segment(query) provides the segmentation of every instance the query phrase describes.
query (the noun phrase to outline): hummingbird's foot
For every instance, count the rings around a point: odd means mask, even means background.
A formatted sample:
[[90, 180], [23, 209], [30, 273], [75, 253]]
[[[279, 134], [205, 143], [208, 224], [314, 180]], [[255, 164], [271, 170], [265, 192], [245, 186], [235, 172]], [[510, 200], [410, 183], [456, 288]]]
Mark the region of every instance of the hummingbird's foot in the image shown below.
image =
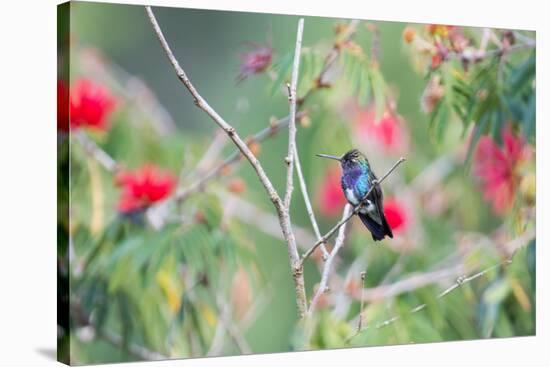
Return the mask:
[[379, 185], [379, 181], [377, 179], [373, 179], [375, 180], [372, 180], [372, 184], [375, 185]]

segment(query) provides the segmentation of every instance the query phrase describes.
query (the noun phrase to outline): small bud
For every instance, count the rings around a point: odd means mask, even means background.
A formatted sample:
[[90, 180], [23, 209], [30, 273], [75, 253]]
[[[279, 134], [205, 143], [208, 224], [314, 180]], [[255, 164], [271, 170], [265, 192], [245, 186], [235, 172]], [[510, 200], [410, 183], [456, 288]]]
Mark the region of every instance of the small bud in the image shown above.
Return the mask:
[[410, 27], [406, 27], [403, 32], [403, 37], [404, 41], [408, 44], [412, 43], [412, 42], [416, 36], [416, 31], [414, 28]]
[[[221, 168], [220, 173], [220, 175], [223, 176], [225, 176], [231, 173], [232, 169], [233, 168], [229, 165], [225, 165]], [[242, 157], [242, 155], [239, 156]]]
[[261, 146], [260, 145], [257, 141], [253, 140], [247, 144], [253, 155], [258, 156], [261, 150]]
[[441, 77], [438, 75], [434, 75], [430, 80], [424, 91], [422, 95], [421, 101], [421, 105], [422, 109], [425, 113], [431, 113], [435, 107], [444, 96], [444, 88], [441, 83]]
[[311, 126], [311, 118], [307, 115], [305, 115], [299, 119], [299, 122], [302, 127], [307, 128]]
[[230, 181], [227, 186], [228, 190], [233, 193], [238, 194], [243, 193], [246, 189], [246, 184], [243, 180], [239, 178], [235, 178]]

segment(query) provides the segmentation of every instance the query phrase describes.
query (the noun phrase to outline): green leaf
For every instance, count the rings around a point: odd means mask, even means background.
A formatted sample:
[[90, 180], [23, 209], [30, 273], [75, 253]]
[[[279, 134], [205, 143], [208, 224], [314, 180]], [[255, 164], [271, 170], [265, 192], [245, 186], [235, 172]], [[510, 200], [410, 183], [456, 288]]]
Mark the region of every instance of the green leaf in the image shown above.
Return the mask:
[[287, 79], [290, 72], [293, 61], [293, 53], [288, 53], [275, 62], [272, 67], [273, 71], [275, 71], [276, 75], [274, 80], [269, 91], [269, 96], [274, 96], [277, 91], [284, 86], [285, 77]]
[[489, 119], [489, 116], [485, 115], [484, 115], [481, 120], [474, 128], [473, 134], [468, 147], [466, 158], [466, 164], [469, 165], [474, 150], [481, 136], [485, 130], [486, 128], [487, 123]]

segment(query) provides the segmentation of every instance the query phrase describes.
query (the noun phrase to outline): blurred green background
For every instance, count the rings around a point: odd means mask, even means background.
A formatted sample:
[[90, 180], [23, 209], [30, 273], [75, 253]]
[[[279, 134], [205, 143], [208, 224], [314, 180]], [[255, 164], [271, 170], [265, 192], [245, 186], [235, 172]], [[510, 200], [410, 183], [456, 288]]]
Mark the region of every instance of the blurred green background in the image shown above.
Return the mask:
[[[394, 103], [392, 109], [404, 123], [408, 146], [392, 151], [378, 150], [354, 131], [349, 82], [316, 93], [306, 104], [312, 109], [309, 127], [299, 128], [297, 143], [315, 210], [319, 213], [319, 197], [330, 163], [314, 158], [315, 153], [342, 154], [359, 141], [379, 177], [402, 154], [408, 161], [384, 185], [386, 197], [402, 200], [408, 209], [407, 229], [394, 244], [375, 244], [361, 224], [354, 222], [334, 271], [340, 275], [337, 305], [319, 306], [309, 341], [305, 341], [303, 325], [297, 325], [294, 291], [284, 242], [259, 230], [254, 225], [216, 213], [214, 223], [226, 222], [221, 234], [209, 228], [206, 243], [213, 243], [212, 262], [203, 266], [207, 273], [225, 260], [218, 237], [228, 237], [236, 251], [237, 263], [245, 267], [253, 301], [267, 292], [268, 299], [243, 334], [253, 354], [301, 349], [394, 344], [526, 335], [535, 334], [534, 265], [528, 265], [531, 252], [522, 248], [510, 267], [495, 269], [439, 301], [436, 295], [455, 281], [459, 274], [452, 274], [394, 297], [366, 303], [364, 315], [370, 328], [352, 338], [360, 305], [341, 291], [360, 288], [359, 273], [367, 268], [366, 289], [453, 265], [458, 257], [473, 270], [478, 271], [505, 259], [502, 243], [534, 226], [534, 217], [519, 214], [535, 205], [521, 203], [513, 215], [496, 215], [487, 203], [469, 165], [463, 164], [466, 136], [457, 116], [450, 117], [442, 138], [434, 139], [429, 127], [430, 115], [421, 111], [421, 101], [428, 77], [414, 68], [409, 46], [403, 42], [404, 23], [362, 21], [353, 40], [370, 54], [374, 39], [366, 24], [375, 24], [379, 35], [379, 66]], [[176, 174], [191, 172], [211, 142], [218, 127], [193, 104], [192, 98], [177, 78], [164, 53], [141, 6], [71, 2], [71, 83], [81, 77], [112, 76], [122, 88], [132, 89], [131, 80], [141, 80], [154, 96], [153, 106], [162, 105], [177, 129], [164, 135], [151, 127], [156, 123], [136, 107], [134, 102], [121, 102], [113, 116], [111, 132], [92, 135], [96, 142], [120, 163], [133, 168], [150, 161]], [[154, 12], [175, 55], [202, 96], [244, 137], [263, 129], [274, 115], [279, 118], [288, 115], [288, 101], [284, 93], [270, 93], [273, 84], [267, 74], [253, 75], [236, 84], [242, 54], [250, 50], [247, 40], [273, 46], [275, 62], [294, 49], [298, 16], [291, 16], [155, 7]], [[114, 311], [115, 293], [105, 293], [113, 304], [108, 309], [104, 327], [125, 336], [120, 348], [100, 337], [88, 338], [78, 323], [72, 322], [71, 333], [72, 360], [77, 363], [93, 363], [139, 359], [127, 347], [134, 343], [172, 357], [203, 356], [208, 348], [193, 347], [193, 337], [185, 336], [201, 329], [206, 345], [212, 340], [216, 323], [208, 323], [208, 312], [217, 315], [216, 306], [201, 307], [212, 300], [198, 291], [188, 310], [178, 310], [186, 315], [173, 324], [166, 304], [171, 297], [157, 274], [165, 270], [175, 288], [184, 293], [188, 285], [179, 278], [178, 260], [171, 247], [151, 276], [153, 283], [135, 284], [142, 269], [117, 271], [127, 278], [120, 287], [129, 295], [120, 312]], [[83, 149], [71, 150], [71, 235], [76, 254], [87, 257], [92, 246], [101, 248], [89, 275], [74, 275], [78, 280], [71, 284], [71, 292], [90, 303], [86, 306], [97, 321], [98, 307], [88, 288], [100, 278], [109, 283], [123, 259], [147, 255], [145, 248], [150, 230], [139, 227], [119, 231], [118, 226], [127, 226], [115, 210], [119, 189], [114, 187], [112, 174], [92, 166]], [[285, 130], [261, 144], [259, 158], [278, 191], [283, 192], [286, 176], [283, 160], [288, 144]], [[303, 46], [324, 54], [331, 49], [336, 24], [346, 24], [349, 20], [305, 16]], [[276, 214], [249, 164], [244, 161], [229, 176], [243, 178], [247, 189], [239, 195], [265, 212]], [[214, 207], [222, 211], [226, 203], [216, 193], [224, 193], [231, 178], [223, 177], [181, 206], [182, 216], [191, 216], [214, 200]], [[311, 231], [308, 217], [296, 182], [291, 216], [293, 224]], [[304, 272], [309, 300], [320, 277], [317, 262], [307, 261]], [[101, 215], [94, 213], [93, 196], [94, 177], [98, 177], [102, 200]], [[338, 214], [318, 215], [323, 234], [330, 229], [339, 218]], [[108, 66], [95, 74], [90, 73], [90, 49]], [[434, 175], [421, 176], [431, 185], [423, 192], [423, 181], [415, 178], [440, 158], [443, 164], [433, 166]], [[120, 254], [132, 233], [145, 241]], [[219, 355], [242, 353], [234, 343], [226, 342]], [[378, 329], [374, 325], [397, 314], [403, 317], [388, 327]], [[409, 316], [408, 309], [425, 302], [428, 309]], [[170, 349], [165, 338], [170, 329], [178, 335]], [[252, 251], [251, 261], [241, 261], [242, 247]], [[124, 328], [123, 314], [131, 314], [131, 328]], [[100, 244], [115, 230], [109, 249]], [[234, 150], [232, 144], [226, 144], [220, 158]], [[100, 216], [98, 227], [92, 228], [93, 215]], [[231, 293], [239, 292], [231, 287], [224, 301], [230, 303]], [[444, 208], [429, 212], [428, 204]], [[472, 29], [466, 31], [478, 37], [480, 31]], [[443, 204], [429, 201], [437, 196]], [[238, 271], [226, 274], [229, 281]], [[153, 236], [150, 245], [162, 239]], [[200, 321], [193, 321], [193, 309]], [[188, 256], [186, 266], [193, 268]]]

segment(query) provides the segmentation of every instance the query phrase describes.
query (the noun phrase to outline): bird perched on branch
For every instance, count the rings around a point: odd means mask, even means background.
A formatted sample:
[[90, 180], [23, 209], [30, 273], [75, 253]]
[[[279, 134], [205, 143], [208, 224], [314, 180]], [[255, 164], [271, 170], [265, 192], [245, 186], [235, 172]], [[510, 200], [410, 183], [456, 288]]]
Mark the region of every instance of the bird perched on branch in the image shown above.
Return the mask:
[[[373, 240], [378, 241], [384, 239], [386, 235], [393, 239], [393, 233], [385, 217], [383, 209], [383, 196], [381, 188], [374, 173], [371, 168], [367, 158], [355, 148], [346, 153], [341, 157], [323, 154], [317, 154], [317, 156], [336, 160], [340, 162], [342, 168], [341, 187], [348, 202], [355, 207], [362, 205], [357, 214], [367, 228], [371, 233]], [[374, 187], [367, 198], [366, 195], [374, 185]]]

